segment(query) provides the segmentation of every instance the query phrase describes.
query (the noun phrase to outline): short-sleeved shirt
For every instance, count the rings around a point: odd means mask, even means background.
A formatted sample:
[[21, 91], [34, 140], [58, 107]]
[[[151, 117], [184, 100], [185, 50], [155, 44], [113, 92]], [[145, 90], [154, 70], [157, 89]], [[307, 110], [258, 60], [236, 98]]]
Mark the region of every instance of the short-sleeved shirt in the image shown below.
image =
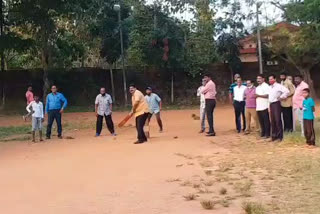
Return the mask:
[[233, 99], [236, 101], [241, 102], [245, 101], [245, 91], [247, 88], [246, 86], [242, 85], [240, 87], [238, 86], [234, 87], [233, 90], [233, 95], [234, 95]]
[[[234, 87], [238, 86], [237, 85], [237, 83], [235, 82], [231, 84], [229, 88], [229, 92], [230, 94], [234, 94]], [[245, 83], [241, 84], [244, 86], [247, 86], [247, 84]]]
[[27, 91], [25, 95], [26, 96], [27, 104], [28, 106], [33, 100], [34, 102], [34, 96], [33, 92], [29, 91]]
[[100, 93], [99, 95], [97, 95], [95, 102], [96, 105], [98, 105], [97, 114], [101, 116], [107, 115], [105, 116], [107, 116], [111, 114], [112, 112], [110, 108], [110, 106], [112, 103], [112, 99], [110, 95], [109, 94], [105, 94], [103, 97]]
[[145, 96], [145, 98], [149, 106], [149, 110], [151, 114], [155, 113], [156, 114], [160, 112], [160, 105], [161, 99], [157, 94], [153, 93], [151, 93], [150, 96], [148, 95]]
[[245, 91], [246, 103], [246, 108], [252, 109], [256, 109], [256, 89], [253, 85], [251, 88], [247, 87]]
[[303, 94], [303, 90], [310, 87], [309, 86], [309, 85], [303, 81], [296, 87], [296, 88], [295, 92], [293, 96], [293, 109], [297, 109], [302, 108], [303, 101], [304, 99]]
[[[256, 100], [256, 110], [259, 111], [263, 111], [269, 108], [269, 102], [268, 98], [257, 97]], [[265, 96], [263, 95], [268, 95], [270, 90], [270, 86], [266, 83], [264, 82], [256, 88], [256, 95]]]
[[315, 103], [313, 99], [310, 97], [306, 99], [303, 102], [303, 119], [310, 120], [314, 120], [315, 117], [314, 116], [313, 107], [315, 107]]
[[145, 98], [143, 94], [138, 90], [136, 90], [132, 96], [132, 107], [137, 101], [138, 103], [138, 105], [134, 113], [134, 116], [137, 117], [144, 114], [149, 112], [149, 107]]

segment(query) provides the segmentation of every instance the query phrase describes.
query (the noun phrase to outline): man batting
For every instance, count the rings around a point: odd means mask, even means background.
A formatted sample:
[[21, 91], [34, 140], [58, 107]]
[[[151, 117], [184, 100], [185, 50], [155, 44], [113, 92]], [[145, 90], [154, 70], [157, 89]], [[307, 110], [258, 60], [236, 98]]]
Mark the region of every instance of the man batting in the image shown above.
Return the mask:
[[131, 116], [134, 115], [136, 119], [136, 127], [137, 131], [138, 139], [134, 144], [141, 144], [147, 142], [147, 138], [144, 132], [144, 126], [148, 117], [149, 113], [149, 107], [147, 103], [143, 94], [138, 90], [134, 84], [131, 84], [129, 90], [132, 95], [132, 110], [129, 115]]

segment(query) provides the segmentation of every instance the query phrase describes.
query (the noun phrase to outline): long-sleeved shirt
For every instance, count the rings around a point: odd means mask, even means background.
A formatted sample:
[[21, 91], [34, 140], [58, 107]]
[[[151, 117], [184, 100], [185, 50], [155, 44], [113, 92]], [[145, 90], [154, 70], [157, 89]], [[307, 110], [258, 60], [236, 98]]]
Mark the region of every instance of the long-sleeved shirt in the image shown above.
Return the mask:
[[215, 83], [212, 80], [208, 81], [208, 82], [201, 91], [202, 94], [204, 94], [206, 100], [207, 99], [216, 99], [216, 87]]
[[290, 93], [288, 89], [282, 85], [278, 83], [274, 83], [273, 85], [270, 85], [269, 98], [269, 102], [272, 103], [280, 101], [280, 99], [286, 99]]
[[304, 101], [303, 93], [302, 93], [304, 89], [309, 88], [309, 85], [303, 81], [296, 87], [296, 88], [295, 92], [293, 96], [293, 109], [298, 109], [303, 107], [303, 99]]
[[[43, 103], [39, 101], [38, 103], [34, 101], [32, 101], [26, 108], [26, 110], [30, 113], [31, 111], [33, 111], [32, 117], [40, 118], [44, 118], [43, 109]], [[31, 110], [30, 108], [32, 108], [32, 110]]]
[[281, 106], [284, 107], [291, 107], [292, 105], [292, 96], [293, 96], [295, 92], [295, 88], [293, 84], [290, 80], [286, 79], [286, 80], [281, 82], [282, 85], [286, 87], [289, 91], [289, 95], [288, 95], [287, 99], [286, 99], [282, 101], [281, 102]]
[[28, 106], [33, 100], [34, 102], [34, 96], [33, 92], [28, 90], [25, 95], [26, 96], [27, 104]]
[[47, 95], [46, 104], [45, 112], [48, 113], [48, 111], [53, 110], [59, 110], [63, 108], [64, 110], [67, 106], [67, 100], [64, 96], [64, 95], [58, 92], [56, 94], [52, 93], [51, 93]]
[[201, 93], [201, 91], [204, 87], [205, 86], [200, 86], [197, 91], [197, 96], [200, 97], [200, 108], [205, 108], [205, 98], [204, 94]]

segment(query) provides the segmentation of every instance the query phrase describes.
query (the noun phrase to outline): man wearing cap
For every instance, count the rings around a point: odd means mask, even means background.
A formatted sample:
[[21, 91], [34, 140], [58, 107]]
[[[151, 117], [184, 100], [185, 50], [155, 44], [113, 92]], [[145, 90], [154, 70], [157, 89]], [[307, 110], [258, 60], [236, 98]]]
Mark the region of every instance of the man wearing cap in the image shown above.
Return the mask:
[[151, 119], [153, 114], [155, 114], [157, 122], [159, 126], [159, 131], [162, 132], [163, 130], [163, 126], [162, 121], [160, 116], [160, 112], [162, 107], [162, 103], [161, 99], [157, 94], [153, 93], [152, 89], [151, 87], [147, 87], [146, 90], [146, 94], [145, 98], [148, 104], [150, 113], [148, 116], [147, 123], [149, 125]]

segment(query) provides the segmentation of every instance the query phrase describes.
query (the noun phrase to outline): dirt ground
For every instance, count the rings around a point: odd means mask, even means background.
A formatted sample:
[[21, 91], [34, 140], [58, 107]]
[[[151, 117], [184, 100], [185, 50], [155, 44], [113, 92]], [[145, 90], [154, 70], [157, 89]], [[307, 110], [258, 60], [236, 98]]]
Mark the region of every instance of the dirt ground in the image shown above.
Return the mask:
[[[136, 134], [132, 119], [123, 129], [117, 129], [118, 137], [112, 137], [103, 128], [103, 136], [97, 138], [93, 137], [95, 133], [93, 128], [70, 130], [64, 133], [64, 137], [75, 138], [59, 140], [55, 136], [49, 141], [42, 143], [14, 142], [0, 143], [0, 213], [7, 214], [169, 214], [200, 214], [204, 213], [227, 214], [238, 214], [245, 213], [244, 209], [250, 209], [249, 202], [256, 206], [258, 211], [253, 213], [319, 213], [319, 205], [314, 205], [313, 201], [319, 201], [320, 187], [316, 182], [310, 184], [308, 175], [317, 180], [320, 176], [310, 171], [320, 164], [318, 149], [307, 149], [300, 145], [275, 145], [259, 140], [255, 135], [247, 136], [236, 134], [234, 130], [234, 116], [231, 107], [217, 108], [215, 115], [217, 137], [209, 138], [199, 134], [199, 120], [194, 120], [191, 115], [198, 114], [198, 110], [166, 111], [162, 113], [165, 131], [159, 134], [154, 117], [151, 126], [151, 138], [148, 143], [141, 145], [132, 144], [136, 139]], [[95, 122], [94, 113], [70, 113], [63, 116], [64, 122], [75, 121], [83, 124]], [[0, 120], [0, 126], [24, 124], [19, 117], [2, 118]], [[115, 112], [114, 117], [115, 124], [121, 121], [125, 114]], [[304, 161], [306, 156], [314, 158], [308, 162]], [[205, 210], [202, 205], [206, 207], [213, 210]], [[212, 206], [205, 206], [206, 202]]]

